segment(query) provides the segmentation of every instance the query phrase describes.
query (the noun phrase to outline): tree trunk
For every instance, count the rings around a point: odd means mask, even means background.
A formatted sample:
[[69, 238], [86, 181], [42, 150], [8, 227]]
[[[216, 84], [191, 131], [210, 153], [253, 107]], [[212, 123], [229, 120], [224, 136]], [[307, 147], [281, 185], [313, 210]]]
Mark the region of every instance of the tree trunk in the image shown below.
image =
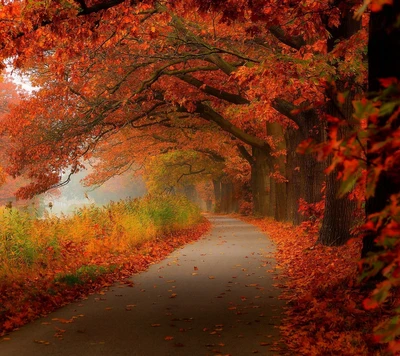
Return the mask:
[[[350, 237], [350, 230], [354, 223], [354, 213], [356, 210], [356, 201], [349, 201], [349, 194], [339, 197], [339, 193], [341, 181], [337, 179], [338, 171], [336, 168], [326, 179], [326, 194], [324, 215], [318, 241], [325, 245], [334, 246], [343, 245]], [[331, 100], [327, 105], [326, 113], [341, 120], [350, 121], [352, 117], [353, 111], [352, 103], [355, 93], [351, 90], [346, 99], [344, 104], [340, 106], [336, 98], [338, 92], [343, 92], [347, 90], [345, 83], [338, 81], [336, 84], [336, 91], [327, 90], [327, 93]], [[328, 51], [333, 51], [336, 39], [348, 39], [360, 29], [361, 25], [360, 21], [354, 19], [352, 13], [347, 12], [344, 17], [340, 26], [331, 31], [333, 36], [328, 42]], [[346, 137], [351, 131], [348, 125], [338, 127], [338, 138]], [[328, 158], [327, 165], [331, 164], [332, 160]]]
[[[349, 200], [349, 193], [339, 197], [340, 188], [342, 181], [337, 178], [338, 170], [336, 169], [326, 177], [326, 190], [324, 214], [318, 240], [322, 244], [330, 246], [339, 246], [344, 244], [350, 237], [350, 229], [354, 226], [355, 214], [357, 207], [356, 201]], [[335, 117], [339, 117], [343, 114], [347, 120], [350, 120], [353, 112], [352, 105], [353, 95], [349, 94], [346, 99], [345, 103], [340, 111], [332, 100], [327, 106], [327, 113]], [[338, 138], [345, 137], [351, 132], [350, 128], [346, 126], [341, 126], [338, 131]], [[332, 163], [332, 159], [330, 156], [327, 162], [328, 166]]]
[[[316, 203], [322, 201], [322, 186], [325, 180], [324, 168], [326, 167], [326, 163], [317, 161], [315, 154], [308, 154], [299, 162], [304, 165], [299, 167], [304, 177], [303, 185], [304, 193], [303, 197], [307, 203]], [[310, 110], [303, 113], [303, 120], [304, 124], [301, 128], [301, 134], [304, 139], [312, 138], [317, 143], [325, 142], [325, 128], [324, 123], [320, 118], [319, 114], [314, 110]]]
[[[400, 15], [400, 0], [394, 0], [392, 6], [385, 5], [382, 11], [371, 13], [369, 28], [369, 42], [368, 46], [369, 60], [369, 92], [379, 92], [382, 88], [379, 81], [380, 78], [396, 77], [400, 81], [400, 27], [396, 26], [396, 22]], [[377, 183], [374, 196], [369, 198], [366, 203], [366, 213], [368, 218], [372, 214], [382, 211], [389, 201], [391, 195], [400, 193], [399, 173], [395, 171], [397, 167], [394, 164], [391, 171], [382, 172]], [[371, 161], [377, 159], [376, 154], [370, 152], [370, 148], [375, 144], [386, 141], [391, 132], [385, 131], [386, 132], [378, 131], [376, 135], [371, 137], [368, 143], [368, 148], [367, 157], [368, 165], [367, 170], [372, 170]], [[379, 235], [379, 231], [368, 233], [363, 240], [362, 257], [367, 257], [369, 253], [379, 251], [380, 247], [375, 244], [375, 238]], [[379, 119], [377, 123], [378, 128], [383, 128], [389, 118], [385, 116]], [[392, 127], [398, 127], [400, 124], [398, 116]]]
[[303, 216], [298, 212], [299, 206], [298, 202], [300, 198], [305, 198], [305, 189], [306, 181], [304, 156], [295, 152], [300, 143], [304, 138], [301, 134], [298, 129], [288, 128], [285, 135], [287, 150], [287, 165], [286, 169], [288, 182], [286, 184], [287, 188], [287, 208], [288, 220], [295, 225], [300, 224], [303, 220]]
[[214, 179], [212, 180], [213, 184], [215, 201], [215, 206], [214, 210], [216, 213], [220, 213], [221, 211], [221, 179]]
[[[286, 174], [286, 156], [283, 154], [275, 156], [271, 156], [270, 161], [271, 170], [273, 173], [277, 172], [282, 176], [282, 180], [271, 178], [271, 186], [275, 189], [271, 189], [271, 205], [274, 211], [274, 218], [278, 221], [287, 221], [288, 217], [287, 210], [287, 203]], [[277, 123], [267, 123], [267, 134], [273, 137], [275, 142], [275, 151], [280, 152], [284, 152], [286, 149], [286, 143], [282, 126]], [[273, 190], [274, 194], [272, 194]]]
[[251, 178], [251, 187], [253, 198], [253, 211], [254, 215], [259, 216], [271, 216], [271, 212], [269, 202], [270, 193], [268, 187], [269, 189], [269, 177], [268, 154], [264, 150], [257, 148], [253, 147], [252, 150]]
[[[318, 242], [330, 246], [339, 246], [344, 244], [350, 237], [350, 230], [354, 223], [354, 213], [357, 207], [356, 202], [349, 200], [348, 193], [339, 199], [338, 194], [341, 181], [337, 179], [337, 169], [326, 178], [326, 191], [324, 215], [319, 235]], [[331, 159], [327, 160], [330, 164]]]
[[[297, 210], [298, 200], [299, 196], [309, 203], [315, 203], [321, 201], [322, 197], [321, 190], [325, 177], [324, 173], [325, 163], [316, 161], [316, 154], [313, 155], [309, 154], [298, 160], [294, 158], [297, 154], [296, 150], [299, 143], [306, 139], [310, 139], [317, 143], [322, 143], [325, 139], [325, 130], [324, 123], [320, 118], [320, 114], [314, 109], [303, 111], [298, 114], [293, 114], [293, 110], [297, 107], [282, 99], [276, 99], [272, 106], [279, 112], [292, 120], [299, 126], [298, 130], [294, 131], [290, 128], [288, 129], [291, 134], [285, 136], [291, 142], [287, 142], [288, 161], [292, 163], [287, 167], [286, 172], [287, 176], [299, 178], [298, 174], [294, 170], [300, 172], [300, 186], [301, 194], [295, 192], [292, 188], [288, 188], [288, 192], [291, 200], [295, 202], [296, 210], [292, 210], [292, 217]], [[288, 184], [292, 184], [290, 178]]]
[[233, 183], [229, 181], [226, 181], [226, 182], [222, 180], [221, 185], [221, 212], [224, 213], [230, 213], [235, 212], [235, 201], [234, 194]]

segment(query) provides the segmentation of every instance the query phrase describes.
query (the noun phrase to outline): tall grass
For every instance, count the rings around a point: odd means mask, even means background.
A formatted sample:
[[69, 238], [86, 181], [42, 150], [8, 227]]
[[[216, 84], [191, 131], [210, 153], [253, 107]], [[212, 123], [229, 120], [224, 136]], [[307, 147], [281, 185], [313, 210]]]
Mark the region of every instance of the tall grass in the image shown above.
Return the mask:
[[107, 257], [128, 253], [147, 241], [157, 238], [161, 238], [167, 234], [190, 227], [200, 221], [201, 216], [198, 208], [183, 197], [169, 196], [148, 197], [140, 199], [121, 201], [102, 207], [91, 206], [79, 209], [71, 216], [54, 217], [48, 216], [44, 219], [38, 219], [27, 212], [19, 210], [0, 207], [0, 281], [15, 279], [44, 274], [53, 274], [55, 279], [72, 283], [75, 277], [85, 276], [90, 278], [105, 270], [90, 267], [101, 261], [100, 265], [107, 266]]

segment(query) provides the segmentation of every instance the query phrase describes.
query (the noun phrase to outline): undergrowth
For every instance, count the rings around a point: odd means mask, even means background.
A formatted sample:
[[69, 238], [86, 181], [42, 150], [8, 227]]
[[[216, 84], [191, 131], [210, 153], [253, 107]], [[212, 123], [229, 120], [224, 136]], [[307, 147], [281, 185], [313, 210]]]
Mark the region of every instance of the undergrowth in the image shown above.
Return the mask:
[[145, 269], [149, 264], [159, 260], [177, 247], [189, 241], [199, 238], [208, 228], [209, 224], [202, 219], [199, 209], [183, 197], [169, 196], [160, 196], [122, 201], [102, 207], [91, 206], [79, 209], [71, 216], [36, 218], [31, 214], [17, 209], [0, 208], [0, 335], [20, 326], [33, 319], [111, 282], [116, 279], [127, 277], [134, 273]]

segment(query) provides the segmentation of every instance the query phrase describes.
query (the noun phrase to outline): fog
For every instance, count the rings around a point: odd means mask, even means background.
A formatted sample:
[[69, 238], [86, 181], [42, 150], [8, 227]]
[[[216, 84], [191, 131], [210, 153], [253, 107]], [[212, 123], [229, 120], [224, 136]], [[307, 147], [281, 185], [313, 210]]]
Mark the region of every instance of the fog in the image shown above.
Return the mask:
[[89, 173], [85, 170], [72, 176], [70, 182], [63, 187], [51, 192], [45, 194], [42, 199], [42, 203], [46, 211], [53, 215], [70, 214], [77, 209], [86, 205], [94, 204], [102, 206], [112, 201], [117, 201], [128, 198], [136, 198], [142, 196], [147, 192], [143, 180], [139, 177], [132, 177], [132, 173], [114, 177], [99, 187], [85, 187], [81, 184], [81, 180]]

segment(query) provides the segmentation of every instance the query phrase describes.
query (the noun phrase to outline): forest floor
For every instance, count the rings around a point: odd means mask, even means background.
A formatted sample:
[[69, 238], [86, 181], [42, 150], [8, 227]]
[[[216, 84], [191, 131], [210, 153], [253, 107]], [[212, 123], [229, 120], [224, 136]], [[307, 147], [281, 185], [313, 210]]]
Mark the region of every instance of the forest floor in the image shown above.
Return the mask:
[[92, 355], [136, 355], [140, 356], [163, 355], [248, 355], [253, 354], [282, 355], [284, 351], [279, 349], [279, 331], [277, 327], [280, 323], [284, 302], [278, 299], [280, 292], [274, 285], [278, 276], [273, 256], [275, 249], [274, 244], [254, 226], [236, 219], [224, 216], [211, 216], [212, 230], [202, 239], [175, 251], [160, 263], [154, 264], [146, 271], [107, 287], [99, 293], [60, 309], [7, 335], [0, 342], [0, 352], [1, 356]]
[[277, 249], [275, 256], [281, 272], [276, 282], [282, 289], [281, 299], [286, 300], [285, 314], [280, 327], [282, 336], [286, 346], [293, 354], [302, 355], [313, 355], [334, 356], [338, 355], [353, 356], [387, 355], [384, 345], [377, 343], [374, 328], [381, 322], [392, 316], [392, 312], [400, 294], [391, 296], [385, 305], [375, 309], [365, 308], [365, 300], [369, 295], [370, 289], [359, 283], [359, 265], [361, 246], [361, 240], [356, 238], [350, 240], [345, 246], [335, 247], [329, 247], [316, 243], [318, 236], [317, 231], [307, 231], [307, 225], [295, 226], [288, 223], [280, 223], [270, 219], [258, 219], [247, 217], [241, 217], [244, 221], [249, 222], [257, 226], [263, 231], [276, 243]]

